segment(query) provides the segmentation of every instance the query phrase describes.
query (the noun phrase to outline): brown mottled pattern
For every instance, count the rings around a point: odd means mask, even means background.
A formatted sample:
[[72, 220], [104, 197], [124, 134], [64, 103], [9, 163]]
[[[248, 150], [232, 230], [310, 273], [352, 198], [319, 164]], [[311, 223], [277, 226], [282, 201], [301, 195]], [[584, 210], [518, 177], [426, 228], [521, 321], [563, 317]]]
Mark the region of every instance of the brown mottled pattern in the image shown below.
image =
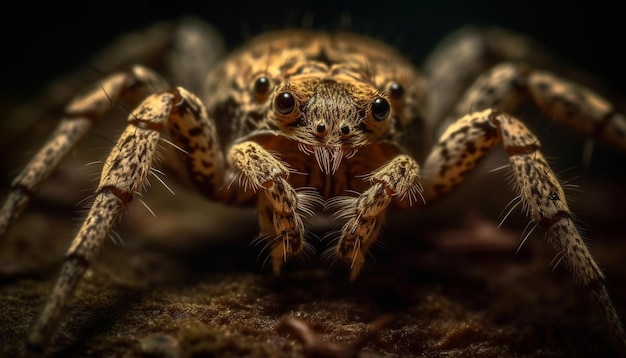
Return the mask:
[[[359, 200], [344, 200], [345, 209], [354, 214], [347, 219], [337, 247], [338, 256], [351, 264], [353, 279], [362, 267], [366, 253], [378, 236], [384, 213], [392, 198], [397, 202], [414, 200], [419, 190], [417, 162], [409, 156], [395, 157], [404, 151], [399, 146], [412, 122], [421, 120], [420, 108], [425, 83], [416, 70], [390, 47], [370, 39], [348, 34], [328, 34], [306, 31], [290, 31], [264, 35], [254, 40], [225, 60], [208, 78], [206, 99], [207, 111], [215, 120], [222, 138], [230, 138], [236, 142], [230, 149], [226, 140], [222, 142], [228, 152], [228, 162], [233, 174], [227, 185], [240, 184], [242, 196], [235, 201], [244, 202], [250, 191], [261, 189], [264, 193], [259, 212], [262, 232], [270, 247], [273, 268], [276, 273], [288, 257], [299, 254], [303, 248], [304, 228], [298, 207], [315, 207], [314, 198], [295, 196], [295, 188], [308, 187], [315, 188], [323, 199], [348, 195], [350, 191], [363, 192]], [[278, 110], [277, 103], [287, 93], [289, 110]], [[391, 87], [400, 85], [402, 95], [391, 96]], [[382, 119], [373, 107], [376, 101], [382, 102]], [[370, 190], [366, 178], [375, 172], [375, 184]], [[371, 218], [362, 215], [373, 208], [377, 208]]]
[[[285, 261], [306, 251], [304, 215], [312, 215], [324, 207], [344, 222], [330, 255], [347, 263], [355, 280], [383, 225], [388, 207], [394, 204], [402, 207], [426, 205], [455, 188], [495, 144], [502, 143], [509, 157], [510, 166], [519, 196], [533, 223], [546, 229], [548, 240], [572, 270], [577, 282], [586, 289], [612, 337], [626, 351], [626, 336], [604, 286], [603, 275], [574, 224], [562, 187], [540, 152], [540, 142], [521, 121], [510, 115], [524, 99], [532, 99], [544, 113], [585, 133], [600, 137], [625, 149], [626, 120], [608, 102], [591, 91], [546, 72], [537, 71], [526, 65], [506, 63], [493, 67], [476, 80], [454, 108], [426, 110], [427, 86], [423, 76], [390, 47], [368, 38], [347, 34], [331, 34], [306, 31], [287, 31], [258, 36], [209, 72], [203, 92], [198, 97], [184, 88], [172, 88], [144, 67], [134, 67], [131, 71], [111, 75], [73, 101], [55, 133], [16, 179], [0, 214], [0, 236], [28, 202], [31, 195], [88, 130], [121, 98], [140, 105], [128, 116], [128, 124], [103, 165], [101, 178], [90, 210], [68, 252], [59, 280], [32, 330], [29, 343], [43, 349], [55, 333], [69, 299], [103, 241], [133, 198], [142, 191], [160, 153], [176, 153], [178, 174], [192, 183], [205, 197], [229, 204], [257, 204], [261, 231], [259, 241], [265, 244], [274, 272], [278, 274]], [[443, 132], [420, 169], [417, 159], [425, 154], [425, 133], [426, 113], [450, 113]]]

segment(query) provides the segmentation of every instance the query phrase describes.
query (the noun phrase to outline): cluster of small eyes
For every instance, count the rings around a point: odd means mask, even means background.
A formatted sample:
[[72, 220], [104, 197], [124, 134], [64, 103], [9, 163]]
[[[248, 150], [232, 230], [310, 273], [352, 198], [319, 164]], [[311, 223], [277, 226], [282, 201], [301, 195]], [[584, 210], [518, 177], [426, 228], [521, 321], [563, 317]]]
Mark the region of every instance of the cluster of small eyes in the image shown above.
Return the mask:
[[[283, 115], [288, 115], [292, 113], [296, 107], [296, 101], [293, 95], [289, 92], [284, 91], [276, 95], [273, 102], [273, 109], [277, 112]], [[384, 121], [389, 116], [390, 110], [390, 102], [384, 97], [377, 97], [371, 104], [370, 110], [373, 119], [377, 121]], [[264, 98], [270, 93], [270, 79], [264, 75], [256, 79], [253, 85], [253, 90], [257, 98]], [[391, 99], [398, 100], [404, 95], [404, 88], [398, 83], [393, 82], [389, 87], [389, 96]], [[316, 129], [320, 134], [326, 130], [325, 125], [321, 124]], [[342, 133], [349, 134], [349, 128], [342, 128]]]
[[[274, 110], [281, 114], [286, 115], [290, 114], [294, 110], [296, 105], [296, 101], [292, 94], [288, 92], [282, 92], [275, 97], [273, 105]], [[270, 91], [270, 87], [271, 83], [269, 78], [265, 76], [261, 76], [256, 79], [253, 85], [253, 90], [258, 99], [265, 99]]]

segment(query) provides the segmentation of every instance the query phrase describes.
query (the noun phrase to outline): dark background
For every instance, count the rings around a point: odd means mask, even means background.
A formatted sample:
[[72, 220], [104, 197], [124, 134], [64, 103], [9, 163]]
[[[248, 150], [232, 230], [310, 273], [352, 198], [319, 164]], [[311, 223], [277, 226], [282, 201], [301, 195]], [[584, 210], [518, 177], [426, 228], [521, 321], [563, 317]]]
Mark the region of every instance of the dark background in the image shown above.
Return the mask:
[[[348, 29], [381, 39], [397, 47], [419, 66], [425, 57], [444, 36], [465, 25], [472, 24], [501, 26], [530, 36], [564, 61], [598, 77], [605, 86], [604, 91], [623, 113], [626, 109], [626, 95], [626, 54], [624, 43], [626, 15], [618, 1], [575, 2], [534, 0], [522, 2], [488, 0], [476, 1], [375, 1], [352, 0], [341, 2], [336, 0], [298, 1], [207, 1], [185, 2], [179, 1], [160, 3], [145, 0], [122, 2], [85, 1], [81, 2], [52, 2], [34, 5], [26, 1], [14, 2], [11, 9], [5, 9], [0, 26], [3, 41], [0, 59], [0, 108], [12, 108], [39, 95], [48, 83], [81, 66], [89, 65], [93, 55], [121, 34], [141, 29], [157, 21], [177, 18], [192, 14], [209, 22], [224, 36], [229, 47], [235, 47], [247, 38], [271, 29], [296, 27], [306, 21], [312, 21], [312, 27], [332, 30], [345, 29], [345, 18], [349, 19]], [[540, 132], [547, 155], [558, 156], [561, 169], [586, 167], [582, 171], [593, 172], [621, 173], [624, 161], [620, 153], [601, 144], [595, 145], [591, 165], [582, 165], [584, 139], [579, 138], [564, 145], [568, 151], [546, 147], [563, 139], [562, 133], [547, 126], [532, 129]], [[24, 135], [34, 137], [38, 132], [9, 129], [18, 121], [37, 123], [37, 119], [6, 115], [0, 111], [4, 131], [22, 133], [20, 137], [0, 137], [0, 151], [25, 151], [19, 147]], [[4, 157], [2, 168], [14, 171], [22, 165], [11, 163], [14, 153], [9, 153], [10, 157]], [[52, 127], [34, 125], [37, 131], [46, 135]], [[31, 155], [21, 154], [18, 163], [24, 162]], [[577, 177], [580, 171], [567, 176]], [[26, 149], [32, 144], [23, 144]]]
[[1, 96], [4, 101], [33, 96], [46, 81], [84, 63], [92, 53], [121, 33], [140, 28], [155, 21], [193, 13], [213, 24], [227, 39], [230, 45], [238, 44], [248, 33], [253, 35], [268, 29], [300, 24], [305, 16], [312, 15], [314, 27], [337, 29], [342, 15], [349, 14], [353, 30], [375, 36], [397, 45], [419, 63], [443, 36], [464, 24], [495, 24], [528, 34], [568, 61], [603, 78], [618, 93], [626, 93], [626, 71], [622, 70], [626, 57], [623, 47], [625, 14], [618, 2], [589, 1], [577, 2], [526, 1], [522, 2], [484, 1], [350, 1], [340, 2], [336, 0], [284, 1], [239, 1], [163, 2], [147, 1], [121, 2], [89, 1], [74, 3], [52, 1], [35, 5], [26, 1], [12, 2], [12, 8], [4, 8], [0, 29], [3, 41], [0, 62], [2, 66]]

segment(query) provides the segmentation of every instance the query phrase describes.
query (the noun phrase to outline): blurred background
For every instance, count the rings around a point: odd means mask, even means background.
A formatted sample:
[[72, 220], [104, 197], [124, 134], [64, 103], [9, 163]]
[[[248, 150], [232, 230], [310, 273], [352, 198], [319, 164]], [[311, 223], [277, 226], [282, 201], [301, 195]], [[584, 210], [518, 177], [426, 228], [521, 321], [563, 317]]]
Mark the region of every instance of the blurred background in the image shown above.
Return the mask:
[[[376, 37], [397, 47], [419, 66], [425, 57], [445, 35], [467, 24], [495, 25], [529, 35], [559, 58], [598, 77], [619, 102], [626, 91], [626, 72], [622, 69], [626, 60], [626, 52], [622, 50], [623, 38], [623, 12], [617, 1], [574, 2], [559, 1], [551, 2], [534, 0], [522, 2], [513, 2], [489, 0], [475, 1], [398, 1], [370, 2], [351, 0], [342, 2], [327, 0], [289, 2], [288, 1], [210, 1], [176, 2], [164, 5], [148, 1], [106, 2], [72, 2], [56, 1], [34, 6], [28, 2], [14, 2], [14, 7], [4, 14], [7, 20], [0, 23], [2, 38], [2, 80], [0, 84], [0, 111], [5, 130], [9, 121], [30, 120], [7, 115], [15, 106], [37, 97], [48, 83], [81, 66], [89, 65], [95, 53], [121, 34], [140, 29], [160, 20], [174, 19], [191, 14], [206, 20], [223, 35], [229, 48], [235, 47], [245, 39], [267, 30], [302, 25], [331, 30], [346, 29]], [[605, 168], [610, 168], [615, 159], [609, 152], [602, 155]], [[0, 138], [5, 144], [0, 149], [6, 153], [14, 144], [6, 145], [7, 137], [0, 134]], [[594, 165], [601, 165], [603, 160], [595, 160]]]
[[248, 35], [257, 34], [267, 29], [298, 25], [310, 18], [314, 27], [338, 29], [343, 18], [350, 17], [350, 29], [387, 40], [420, 63], [424, 57], [443, 36], [466, 24], [481, 24], [498, 25], [530, 35], [561, 57], [603, 78], [618, 91], [625, 92], [626, 71], [621, 70], [626, 60], [626, 54], [623, 50], [624, 18], [622, 8], [618, 1], [553, 2], [534, 0], [521, 2], [486, 0], [476, 1], [372, 1], [352, 0], [340, 2], [331, 0], [303, 1], [200, 1], [157, 4], [146, 0], [121, 2], [72, 2], [56, 1], [34, 6], [26, 1], [13, 2], [12, 9], [4, 12], [5, 21], [0, 22], [2, 37], [2, 80], [0, 84], [2, 99], [18, 99], [35, 94], [46, 81], [83, 63], [96, 51], [118, 35], [134, 29], [139, 29], [155, 21], [193, 14], [208, 21], [220, 31], [231, 45], [235, 45]]

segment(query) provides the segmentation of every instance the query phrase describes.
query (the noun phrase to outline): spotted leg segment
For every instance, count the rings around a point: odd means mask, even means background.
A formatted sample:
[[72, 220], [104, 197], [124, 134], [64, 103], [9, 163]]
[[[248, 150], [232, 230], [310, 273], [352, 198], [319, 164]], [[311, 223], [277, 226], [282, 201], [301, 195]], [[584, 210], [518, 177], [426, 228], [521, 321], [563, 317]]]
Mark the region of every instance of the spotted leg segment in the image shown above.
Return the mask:
[[342, 198], [337, 211], [338, 216], [348, 219], [342, 228], [340, 240], [336, 248], [338, 257], [350, 263], [350, 280], [356, 279], [365, 262], [365, 257], [371, 246], [378, 237], [380, 230], [385, 218], [385, 212], [390, 203], [395, 200], [402, 205], [409, 205], [420, 198], [422, 189], [419, 176], [419, 167], [415, 160], [406, 155], [399, 155], [373, 172], [369, 178], [372, 186], [356, 198]]
[[[467, 97], [459, 102], [464, 93], [476, 92], [468, 89], [481, 75], [483, 79], [490, 78], [496, 81], [486, 88], [491, 95], [494, 87], [516, 87], [520, 89], [529, 88], [521, 81], [515, 80], [510, 74], [528, 72], [524, 70], [511, 72], [507, 75], [501, 77], [495, 74], [504, 68], [525, 67], [513, 64], [528, 64], [527, 70], [532, 68], [550, 71], [531, 71], [537, 74], [538, 83], [549, 84], [560, 84], [556, 89], [567, 89], [563, 98], [574, 97], [582, 98], [578, 95], [592, 94], [588, 99], [598, 98], [598, 96], [581, 87], [562, 80], [568, 78], [595, 89], [601, 89], [606, 86], [596, 78], [554, 57], [550, 51], [526, 36], [495, 27], [475, 26], [466, 26], [446, 37], [426, 58], [423, 68], [429, 84], [428, 97], [428, 117], [434, 124], [441, 123], [447, 116], [452, 121], [472, 111], [494, 108], [506, 111], [495, 103], [471, 107], [477, 103]], [[455, 113], [450, 113], [458, 103]], [[475, 84], [474, 89], [482, 87]], [[513, 81], [507, 82], [507, 78]]]
[[549, 118], [568, 126], [584, 134], [596, 137], [621, 150], [626, 152], [626, 119], [623, 114], [616, 112], [615, 108], [606, 100], [594, 92], [584, 87], [566, 80], [549, 72], [535, 70], [525, 65], [505, 63], [494, 67], [478, 78], [461, 99], [447, 123], [451, 123], [465, 113], [491, 108], [500, 110], [509, 113], [514, 113], [522, 101], [529, 99]]
[[244, 189], [253, 191], [262, 190], [263, 195], [259, 195], [259, 219], [261, 231], [261, 237], [268, 241], [274, 274], [279, 274], [282, 266], [288, 257], [300, 254], [304, 246], [304, 227], [301, 216], [298, 211], [298, 206], [301, 202], [297, 193], [293, 187], [287, 180], [290, 172], [287, 165], [257, 143], [250, 141], [246, 141], [234, 145], [229, 152], [228, 160], [230, 167], [237, 175], [239, 183]]
[[423, 173], [426, 200], [430, 201], [446, 193], [463, 180], [465, 176], [485, 154], [491, 148], [501, 141], [507, 153], [515, 184], [523, 204], [533, 223], [541, 227], [546, 231], [548, 240], [570, 269], [579, 285], [590, 295], [595, 306], [608, 331], [612, 335], [620, 349], [626, 352], [626, 336], [618, 316], [605, 287], [604, 276], [585, 244], [577, 227], [567, 203], [562, 187], [541, 152], [539, 140], [527, 128], [523, 123], [513, 117], [494, 110], [485, 110], [462, 117], [442, 135], [424, 164]]
[[[77, 286], [100, 247], [134, 196], [142, 191], [148, 179], [163, 134], [172, 130], [175, 146], [182, 149], [189, 158], [188, 165], [192, 177], [200, 183], [207, 184], [212, 180], [215, 168], [219, 167], [220, 159], [211, 157], [213, 155], [222, 155], [209, 148], [193, 145], [200, 142], [209, 143], [216, 140], [216, 135], [199, 100], [181, 88], [171, 91], [153, 95], [144, 100], [138, 108], [129, 115], [127, 127], [104, 163], [100, 181], [94, 195], [94, 200], [84, 222], [68, 250], [60, 276], [38, 319], [32, 328], [28, 343], [33, 348], [43, 349], [52, 337]], [[205, 134], [213, 138], [198, 138]]]
[[135, 98], [139, 95], [145, 98], [146, 94], [166, 87], [164, 81], [150, 71], [145, 68], [137, 66], [128, 71], [111, 75], [101, 81], [95, 86], [71, 102], [66, 108], [64, 117], [46, 143], [13, 181], [8, 195], [0, 211], [0, 237], [2, 237], [11, 223], [24, 209], [41, 184], [58, 166], [61, 161], [91, 128], [98, 121], [121, 99], [131, 103], [136, 103]]

